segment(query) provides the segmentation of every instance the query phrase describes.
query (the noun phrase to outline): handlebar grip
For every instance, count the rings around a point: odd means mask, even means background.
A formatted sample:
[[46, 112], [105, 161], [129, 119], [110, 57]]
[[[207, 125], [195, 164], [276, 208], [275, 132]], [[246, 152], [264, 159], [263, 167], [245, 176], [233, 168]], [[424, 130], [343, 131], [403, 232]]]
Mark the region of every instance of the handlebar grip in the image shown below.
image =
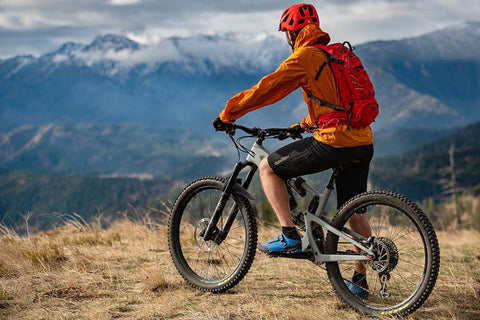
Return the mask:
[[251, 128], [246, 127], [241, 125], [235, 124], [234, 123], [232, 127], [235, 129], [239, 129], [249, 134], [256, 135], [259, 133], [260, 129], [255, 127]]

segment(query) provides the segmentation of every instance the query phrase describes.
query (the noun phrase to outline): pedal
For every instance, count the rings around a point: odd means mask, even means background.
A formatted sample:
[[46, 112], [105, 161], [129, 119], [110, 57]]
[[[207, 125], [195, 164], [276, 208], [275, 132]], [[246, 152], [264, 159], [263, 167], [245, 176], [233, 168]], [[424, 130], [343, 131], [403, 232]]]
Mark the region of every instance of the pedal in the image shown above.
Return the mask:
[[282, 252], [266, 253], [266, 255], [270, 258], [282, 258], [301, 259], [311, 259], [313, 253], [309, 252], [302, 252], [288, 251], [284, 251], [286, 252]]
[[301, 259], [309, 259], [313, 256], [311, 252], [302, 252], [299, 245], [286, 250], [273, 252], [265, 252], [261, 250], [259, 251], [265, 253], [268, 257], [272, 258], [276, 258], [280, 257], [284, 258]]

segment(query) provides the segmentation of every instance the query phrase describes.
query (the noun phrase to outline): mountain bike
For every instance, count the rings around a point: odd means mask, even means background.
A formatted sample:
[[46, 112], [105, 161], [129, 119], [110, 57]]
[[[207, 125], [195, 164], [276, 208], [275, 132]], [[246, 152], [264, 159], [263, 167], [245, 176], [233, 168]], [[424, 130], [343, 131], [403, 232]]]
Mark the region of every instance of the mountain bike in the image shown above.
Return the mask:
[[[376, 190], [364, 192], [347, 201], [336, 213], [333, 218], [329, 218], [326, 211], [328, 199], [333, 191], [336, 177], [349, 163], [333, 168], [331, 176], [323, 191], [319, 193], [300, 176], [286, 181], [290, 196], [291, 207], [295, 207], [297, 197], [307, 197], [308, 209], [304, 212], [294, 214], [293, 219], [302, 235], [302, 252], [281, 253], [280, 257], [310, 260], [319, 265], [324, 264], [332, 287], [341, 300], [359, 313], [374, 316], [384, 315], [405, 316], [415, 311], [425, 302], [435, 285], [439, 270], [440, 258], [439, 247], [434, 228], [428, 218], [417, 205], [404, 196], [390, 191]], [[255, 257], [257, 242], [257, 223], [253, 203], [255, 199], [247, 190], [258, 168], [260, 161], [269, 154], [263, 144], [266, 139], [278, 139], [295, 138], [292, 130], [288, 128], [272, 128], [268, 129], [250, 128], [234, 124], [228, 132], [240, 156], [240, 151], [246, 153], [246, 159], [235, 164], [233, 171], [228, 177], [210, 176], [197, 179], [186, 186], [175, 201], [169, 220], [169, 246], [172, 259], [182, 278], [194, 288], [216, 293], [224, 292], [237, 284], [245, 277]], [[357, 296], [347, 287], [357, 263], [362, 263], [367, 271], [367, 296]], [[373, 234], [367, 238], [349, 228], [349, 219], [356, 213], [366, 214]], [[256, 138], [250, 150], [246, 148], [239, 141], [246, 138]], [[236, 130], [243, 130], [247, 135], [233, 140]]]

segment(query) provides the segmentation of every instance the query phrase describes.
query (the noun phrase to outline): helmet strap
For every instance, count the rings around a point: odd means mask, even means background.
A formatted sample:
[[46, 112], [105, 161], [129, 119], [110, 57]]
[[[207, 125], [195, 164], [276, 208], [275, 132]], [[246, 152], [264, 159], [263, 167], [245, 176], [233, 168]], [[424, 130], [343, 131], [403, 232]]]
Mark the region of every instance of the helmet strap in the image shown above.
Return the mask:
[[297, 34], [298, 33], [287, 30], [285, 31], [288, 44], [291, 46], [293, 52], [294, 49], [295, 43], [295, 41], [297, 37]]

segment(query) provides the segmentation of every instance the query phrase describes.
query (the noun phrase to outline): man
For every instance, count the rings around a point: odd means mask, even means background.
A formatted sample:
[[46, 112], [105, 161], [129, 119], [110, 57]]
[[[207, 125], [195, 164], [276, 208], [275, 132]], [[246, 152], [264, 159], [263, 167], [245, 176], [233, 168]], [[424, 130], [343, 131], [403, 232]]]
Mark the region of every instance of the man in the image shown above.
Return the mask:
[[[293, 142], [281, 148], [262, 160], [260, 167], [260, 177], [264, 191], [282, 226], [282, 233], [270, 241], [259, 244], [259, 250], [265, 253], [300, 250], [301, 239], [293, 223], [289, 205], [289, 198], [285, 180], [299, 176], [323, 171], [342, 163], [356, 161], [339, 174], [336, 181], [338, 208], [355, 195], [366, 191], [369, 166], [373, 153], [373, 135], [370, 127], [355, 128], [344, 125], [327, 128], [316, 128], [311, 130], [316, 124], [319, 116], [331, 112], [332, 109], [319, 105], [312, 99], [311, 95], [339, 106], [340, 98], [337, 84], [330, 68], [324, 68], [317, 82], [315, 76], [327, 57], [325, 53], [312, 45], [317, 44], [327, 45], [330, 40], [329, 35], [320, 29], [318, 14], [311, 4], [296, 4], [285, 10], [280, 21], [279, 31], [285, 32], [287, 40], [293, 52], [279, 67], [275, 72], [262, 78], [255, 86], [236, 95], [228, 101], [225, 108], [213, 122], [215, 130], [227, 130], [228, 126], [246, 113], [276, 102], [298, 88], [302, 88], [309, 113], [295, 128], [298, 132], [313, 131], [313, 136]], [[365, 276], [366, 271], [363, 263], [358, 263], [352, 280], [357, 286], [348, 282], [350, 290], [356, 294], [364, 294], [367, 287]], [[371, 230], [366, 216], [360, 213], [354, 215], [350, 220], [351, 229], [367, 237], [371, 235]]]

